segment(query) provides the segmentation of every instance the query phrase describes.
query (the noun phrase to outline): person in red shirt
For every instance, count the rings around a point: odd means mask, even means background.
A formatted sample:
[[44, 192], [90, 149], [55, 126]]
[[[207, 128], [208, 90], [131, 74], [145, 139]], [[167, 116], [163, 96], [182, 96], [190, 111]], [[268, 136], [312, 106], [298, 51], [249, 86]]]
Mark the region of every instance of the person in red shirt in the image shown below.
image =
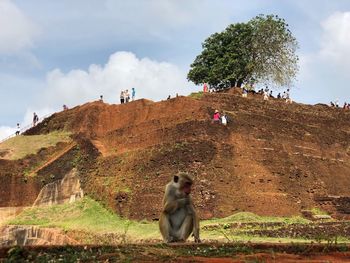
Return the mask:
[[218, 122], [219, 124], [220, 120], [220, 114], [218, 110], [215, 110], [215, 112], [213, 116], [213, 120], [214, 122]]
[[207, 83], [204, 83], [203, 87], [203, 91], [204, 93], [208, 92], [208, 88]]

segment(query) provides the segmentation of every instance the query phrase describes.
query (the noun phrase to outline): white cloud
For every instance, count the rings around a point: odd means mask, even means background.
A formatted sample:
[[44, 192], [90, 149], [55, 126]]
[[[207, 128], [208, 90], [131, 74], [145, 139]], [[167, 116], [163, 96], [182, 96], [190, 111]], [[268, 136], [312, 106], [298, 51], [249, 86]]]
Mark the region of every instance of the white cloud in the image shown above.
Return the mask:
[[185, 72], [181, 71], [178, 67], [172, 64], [164, 62], [159, 62], [146, 58], [140, 59], [130, 52], [116, 52], [110, 56], [109, 60], [104, 66], [93, 64], [89, 66], [88, 70], [76, 69], [65, 74], [59, 69], [55, 69], [47, 74], [47, 88], [42, 101], [43, 105], [58, 108], [65, 104], [70, 107], [90, 101], [98, 99], [101, 94], [106, 102], [113, 103], [119, 103], [119, 97], [121, 90], [136, 88], [136, 98], [145, 98], [155, 100], [165, 99], [169, 94], [173, 96], [177, 93], [184, 95], [190, 93], [195, 87], [187, 82]]
[[323, 102], [328, 103], [339, 98], [341, 103], [350, 101], [350, 94], [348, 86], [343, 83], [350, 83], [350, 78], [348, 72], [350, 69], [350, 12], [335, 12], [326, 18], [324, 21], [320, 22], [321, 35], [320, 40], [320, 48], [312, 52], [300, 55], [300, 66], [299, 85], [300, 89], [296, 91], [296, 95], [297, 99], [313, 103]]
[[33, 44], [33, 39], [38, 34], [38, 30], [35, 24], [27, 17], [9, 0], [1, 0], [0, 3], [0, 54], [10, 54], [15, 53], [23, 49], [31, 47]]
[[3, 138], [4, 139], [15, 133], [16, 129], [12, 127], [4, 126], [0, 126], [0, 142]]
[[336, 12], [330, 16], [324, 21], [321, 24], [323, 29], [323, 33], [321, 46], [320, 55], [324, 59], [337, 64], [337, 66], [346, 66], [349, 70], [350, 64], [350, 12]]

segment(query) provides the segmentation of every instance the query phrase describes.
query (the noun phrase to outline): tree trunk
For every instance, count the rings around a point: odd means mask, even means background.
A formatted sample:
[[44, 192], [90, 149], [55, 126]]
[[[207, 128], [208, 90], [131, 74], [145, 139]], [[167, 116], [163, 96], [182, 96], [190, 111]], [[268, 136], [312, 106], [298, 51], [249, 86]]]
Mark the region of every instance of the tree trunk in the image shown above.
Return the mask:
[[237, 83], [237, 87], [241, 87], [241, 86], [243, 83], [243, 79], [239, 79]]

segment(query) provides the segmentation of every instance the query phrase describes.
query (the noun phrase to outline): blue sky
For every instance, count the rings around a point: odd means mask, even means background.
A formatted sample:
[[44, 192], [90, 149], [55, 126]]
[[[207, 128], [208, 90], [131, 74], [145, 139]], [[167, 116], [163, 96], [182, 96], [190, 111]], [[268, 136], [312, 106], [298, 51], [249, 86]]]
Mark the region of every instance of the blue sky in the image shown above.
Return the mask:
[[309, 0], [252, 0], [248, 1], [234, 0], [77, 0], [49, 1], [45, 0], [0, 0], [0, 89], [1, 93], [0, 116], [0, 139], [12, 133], [17, 122], [24, 126], [29, 124], [35, 110], [40, 117], [61, 110], [63, 103], [71, 107], [97, 99], [102, 93], [107, 103], [118, 103], [120, 90], [135, 87], [137, 91], [137, 96], [158, 100], [177, 93], [185, 95], [200, 88], [186, 81], [186, 74], [191, 63], [201, 50], [201, 43], [212, 33], [224, 30], [230, 23], [245, 22], [259, 14], [276, 14], [286, 20], [292, 32], [299, 42], [300, 71], [292, 91], [292, 97], [298, 102], [314, 104], [320, 102], [325, 103], [339, 99], [340, 103], [350, 100], [349, 76], [350, 64], [350, 1], [346, 0], [321, 1]]

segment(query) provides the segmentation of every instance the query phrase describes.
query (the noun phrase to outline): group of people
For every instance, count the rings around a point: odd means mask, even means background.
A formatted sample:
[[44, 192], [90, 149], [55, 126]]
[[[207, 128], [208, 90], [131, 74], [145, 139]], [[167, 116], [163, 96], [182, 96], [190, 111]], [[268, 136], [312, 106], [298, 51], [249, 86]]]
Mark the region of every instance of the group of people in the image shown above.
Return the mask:
[[[130, 100], [130, 94], [127, 88], [126, 90], [122, 90], [120, 94], [120, 102], [121, 104], [128, 103]], [[132, 87], [131, 94], [131, 100], [134, 101], [136, 92], [134, 87], [133, 89]]]
[[[32, 123], [32, 127], [37, 126], [35, 125], [39, 122], [39, 118], [38, 116], [34, 111], [33, 116]], [[16, 126], [16, 130], [15, 135], [17, 135], [15, 136], [20, 135], [21, 131], [20, 125], [18, 122]]]
[[[258, 94], [263, 95], [263, 100], [265, 101], [270, 99], [268, 98], [275, 98], [273, 95], [273, 91], [268, 88], [268, 86], [266, 86], [264, 90], [264, 88], [262, 88], [257, 92]], [[286, 103], [292, 103], [292, 99], [290, 97], [290, 89], [288, 88], [287, 90], [282, 93], [284, 94], [278, 93], [278, 94], [276, 98], [279, 99], [284, 99]], [[245, 87], [243, 88], [242, 97], [247, 97], [248, 91]], [[253, 93], [256, 93], [254, 90]]]
[[[339, 102], [337, 98], [334, 103], [333, 101], [330, 102], [330, 106], [333, 107], [339, 108]], [[344, 102], [343, 109], [350, 110], [350, 103]]]
[[213, 122], [216, 123], [220, 123], [226, 126], [228, 122], [228, 118], [226, 114], [225, 113], [224, 111], [221, 115], [218, 110], [215, 110], [213, 117]]
[[204, 93], [208, 93], [208, 92], [212, 93], [216, 91], [215, 88], [210, 88], [208, 84], [206, 83], [204, 83], [203, 87], [203, 91]]

